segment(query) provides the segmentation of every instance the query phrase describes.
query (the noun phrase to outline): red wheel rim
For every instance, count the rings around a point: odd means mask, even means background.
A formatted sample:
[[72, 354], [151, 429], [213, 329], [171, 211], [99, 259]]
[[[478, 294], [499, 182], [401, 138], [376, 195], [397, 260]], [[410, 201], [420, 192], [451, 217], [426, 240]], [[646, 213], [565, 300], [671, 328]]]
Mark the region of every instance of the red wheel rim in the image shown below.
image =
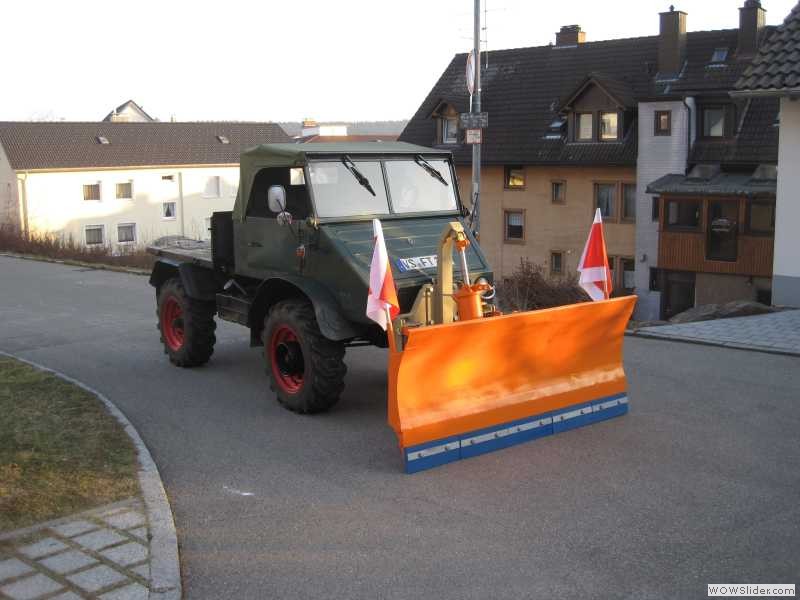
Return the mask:
[[280, 325], [273, 330], [268, 350], [273, 375], [275, 380], [284, 391], [291, 394], [299, 392], [303, 385], [304, 375], [304, 359], [298, 337], [292, 328], [286, 325]]
[[174, 351], [180, 350], [184, 343], [184, 336], [183, 311], [181, 306], [177, 299], [173, 296], [169, 296], [163, 301], [161, 312], [161, 318], [162, 332], [165, 342], [170, 349]]

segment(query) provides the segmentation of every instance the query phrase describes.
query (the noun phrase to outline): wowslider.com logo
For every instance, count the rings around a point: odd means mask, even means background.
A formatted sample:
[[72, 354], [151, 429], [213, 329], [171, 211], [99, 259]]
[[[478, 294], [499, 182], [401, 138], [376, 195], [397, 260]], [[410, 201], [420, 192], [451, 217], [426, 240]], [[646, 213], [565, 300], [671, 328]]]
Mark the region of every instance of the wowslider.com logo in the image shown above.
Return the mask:
[[795, 584], [708, 584], [708, 597], [795, 597]]

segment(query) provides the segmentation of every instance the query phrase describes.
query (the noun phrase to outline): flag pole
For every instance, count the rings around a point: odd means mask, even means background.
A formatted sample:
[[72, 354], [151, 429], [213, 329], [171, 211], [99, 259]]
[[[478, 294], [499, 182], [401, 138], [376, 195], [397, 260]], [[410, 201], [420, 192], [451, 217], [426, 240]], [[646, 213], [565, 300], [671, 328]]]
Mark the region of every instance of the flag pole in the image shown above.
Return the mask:
[[391, 310], [387, 307], [384, 308], [385, 312], [387, 321], [387, 329], [386, 329], [388, 344], [390, 351], [395, 353], [397, 352], [395, 335], [390, 311]]

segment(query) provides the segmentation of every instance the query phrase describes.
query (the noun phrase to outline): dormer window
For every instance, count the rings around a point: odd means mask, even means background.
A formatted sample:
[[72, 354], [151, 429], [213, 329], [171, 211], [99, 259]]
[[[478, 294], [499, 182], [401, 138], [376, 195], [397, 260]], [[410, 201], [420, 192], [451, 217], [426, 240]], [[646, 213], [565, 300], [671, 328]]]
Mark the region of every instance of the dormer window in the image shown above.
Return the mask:
[[442, 131], [442, 144], [456, 144], [458, 141], [458, 116], [446, 116], [441, 119]]
[[723, 63], [727, 60], [728, 48], [716, 48], [713, 53], [710, 62], [712, 64], [716, 64]]
[[577, 113], [575, 119], [576, 127], [575, 125], [576, 134], [575, 136], [578, 141], [592, 141], [593, 137], [593, 113]]
[[436, 123], [436, 136], [434, 144], [457, 144], [459, 140], [459, 114], [455, 108], [450, 104], [443, 101], [437, 107], [431, 114]]
[[703, 137], [710, 138], [720, 138], [725, 136], [725, 106], [709, 106], [703, 108], [701, 113]]
[[604, 141], [618, 140], [618, 116], [617, 112], [600, 112], [600, 139]]

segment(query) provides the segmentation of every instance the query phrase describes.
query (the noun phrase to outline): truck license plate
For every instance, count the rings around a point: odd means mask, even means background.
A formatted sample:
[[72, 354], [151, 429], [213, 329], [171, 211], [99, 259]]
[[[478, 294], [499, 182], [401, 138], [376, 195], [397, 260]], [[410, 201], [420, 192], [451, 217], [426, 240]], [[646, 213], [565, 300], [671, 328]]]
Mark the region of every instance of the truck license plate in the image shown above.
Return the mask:
[[408, 258], [397, 258], [396, 263], [400, 271], [403, 272], [420, 269], [429, 269], [437, 267], [437, 258], [436, 254], [431, 256], [424, 256]]

